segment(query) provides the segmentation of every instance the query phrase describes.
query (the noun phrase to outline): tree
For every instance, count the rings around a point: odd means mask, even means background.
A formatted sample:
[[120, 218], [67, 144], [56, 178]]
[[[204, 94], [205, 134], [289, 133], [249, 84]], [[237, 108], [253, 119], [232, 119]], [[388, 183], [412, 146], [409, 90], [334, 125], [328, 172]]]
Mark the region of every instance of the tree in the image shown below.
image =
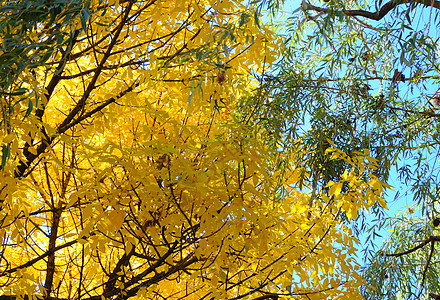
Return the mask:
[[[60, 0], [53, 2], [41, 1], [31, 4], [13, 1], [1, 4], [4, 26], [0, 34], [3, 46], [13, 37], [24, 52], [5, 46], [2, 69], [1, 121], [2, 165], [0, 176], [0, 233], [1, 237], [0, 276], [1, 299], [246, 299], [277, 299], [282, 296], [308, 299], [343, 296], [359, 297], [359, 265], [353, 257], [356, 239], [339, 217], [344, 212], [348, 218], [356, 218], [357, 212], [379, 203], [384, 207], [382, 182], [373, 174], [376, 164], [367, 150], [348, 156], [335, 146], [327, 149], [335, 160], [345, 161], [342, 176], [327, 184], [327, 193], [308, 193], [309, 185], [298, 186], [301, 165], [288, 154], [265, 143], [262, 127], [241, 120], [246, 112], [239, 110], [238, 101], [259, 93], [257, 77], [276, 59], [283, 40], [272, 32], [240, 1], [83, 1], [73, 2]], [[327, 199], [326, 206], [310, 205], [317, 196]], [[281, 155], [285, 165], [281, 170], [277, 164]]]
[[[276, 72], [266, 76], [261, 93], [266, 99], [255, 113], [255, 123], [261, 124], [274, 136], [275, 143], [282, 144], [286, 150], [299, 143], [309, 150], [303, 165], [310, 175], [302, 179], [318, 190], [328, 182], [340, 177], [345, 168], [344, 162], [332, 160], [325, 150], [331, 147], [327, 139], [332, 139], [337, 146], [348, 154], [367, 148], [378, 161], [379, 167], [374, 174], [383, 181], [387, 182], [394, 165], [401, 180], [407, 184], [414, 195], [414, 205], [420, 208], [421, 218], [405, 218], [398, 216], [388, 221], [379, 206], [372, 208], [377, 215], [377, 222], [369, 226], [362, 217], [352, 226], [356, 229], [369, 231], [367, 242], [371, 242], [377, 229], [387, 223], [393, 226], [393, 237], [377, 252], [367, 250], [368, 262], [364, 273], [367, 284], [363, 289], [364, 298], [373, 299], [425, 299], [439, 294], [436, 258], [438, 251], [438, 238], [432, 222], [439, 216], [438, 196], [439, 190], [438, 165], [437, 161], [440, 142], [438, 133], [440, 126], [438, 109], [439, 101], [439, 37], [438, 33], [440, 6], [439, 1], [377, 1], [370, 3], [366, 1], [303, 1], [296, 11], [290, 12], [287, 21], [281, 24], [291, 42]], [[261, 9], [267, 4], [275, 13], [284, 1], [264, 1]], [[316, 197], [322, 203], [326, 202]]]

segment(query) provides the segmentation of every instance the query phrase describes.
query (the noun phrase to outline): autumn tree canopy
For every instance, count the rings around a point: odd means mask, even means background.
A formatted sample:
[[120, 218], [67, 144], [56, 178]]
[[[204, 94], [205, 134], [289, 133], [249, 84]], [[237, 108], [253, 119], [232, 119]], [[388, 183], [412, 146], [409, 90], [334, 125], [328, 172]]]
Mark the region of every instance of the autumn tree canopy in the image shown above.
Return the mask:
[[274, 299], [283, 298], [316, 299], [344, 297], [359, 298], [359, 265], [353, 255], [357, 241], [343, 219], [355, 219], [359, 211], [377, 205], [385, 207], [382, 183], [374, 173], [377, 163], [367, 150], [361, 149], [348, 155], [335, 146], [327, 147], [327, 155], [344, 166], [343, 172], [318, 190], [299, 178], [307, 175], [297, 157], [307, 151], [299, 142], [294, 152], [283, 152], [269, 143], [264, 128], [251, 120], [261, 102], [256, 100], [254, 110], [241, 110], [243, 99], [259, 99], [263, 75], [280, 56], [285, 40], [265, 27], [251, 6], [241, 1], [130, 1], [4, 1], [0, 6], [0, 65], [1, 142], [0, 201], [0, 299]]

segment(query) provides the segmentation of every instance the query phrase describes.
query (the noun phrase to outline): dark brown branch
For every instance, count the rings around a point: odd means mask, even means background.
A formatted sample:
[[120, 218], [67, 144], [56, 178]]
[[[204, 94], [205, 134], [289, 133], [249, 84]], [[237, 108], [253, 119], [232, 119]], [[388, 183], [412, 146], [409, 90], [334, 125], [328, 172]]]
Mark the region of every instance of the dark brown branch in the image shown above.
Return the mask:
[[421, 294], [423, 290], [424, 282], [425, 284], [426, 275], [429, 265], [431, 261], [434, 250], [434, 247], [435, 245], [433, 241], [431, 243], [431, 247], [429, 256], [424, 269], [421, 283], [420, 288], [419, 287], [420, 291], [418, 297], [419, 298], [421, 298]]
[[[21, 161], [17, 168], [15, 172], [15, 177], [23, 177], [27, 169], [35, 160], [39, 156], [46, 151], [47, 147], [55, 140], [56, 136], [47, 136], [39, 145], [36, 150], [36, 154], [32, 153], [28, 151], [24, 152], [26, 159]], [[117, 100], [133, 90], [133, 88], [137, 86], [137, 83], [122, 92], [118, 95], [107, 100], [103, 103], [80, 117], [74, 120], [62, 127], [60, 125], [57, 130], [57, 134], [62, 134], [74, 126], [78, 124], [82, 121], [92, 116], [106, 107]]]
[[[253, 294], [257, 292], [262, 292], [261, 290], [270, 282], [274, 282], [275, 279], [287, 272], [287, 270], [282, 270], [284, 271], [280, 272], [272, 278], [268, 278], [269, 274], [266, 278], [265, 280], [261, 281], [257, 287], [245, 293], [235, 297], [228, 299], [231, 300], [236, 300], [244, 298]], [[256, 299], [278, 299], [278, 294], [272, 293], [271, 293], [255, 298]], [[270, 297], [265, 297], [268, 296]]]
[[141, 288], [145, 286], [146, 287], [156, 284], [161, 281], [167, 278], [171, 275], [177, 272], [185, 269], [189, 266], [199, 261], [199, 259], [195, 257], [190, 258], [192, 259], [188, 259], [184, 260], [178, 264], [173, 266], [166, 271], [167, 272], [162, 272], [158, 273], [154, 276], [146, 281], [142, 283], [130, 290], [128, 290], [126, 296], [122, 299], [127, 299], [136, 295], [140, 289]]
[[427, 117], [432, 117], [439, 118], [440, 116], [440, 114], [436, 113], [433, 112], [428, 110], [420, 111], [411, 110], [398, 107], [389, 106], [385, 105], [384, 107], [394, 110], [402, 111], [408, 113], [422, 115]]
[[[176, 35], [183, 29], [179, 28], [179, 29], [171, 33], [152, 39], [143, 42], [136, 45], [123, 50], [113, 52], [111, 55], [119, 54], [124, 51], [125, 52], [159, 40], [167, 38], [167, 39], [162, 45], [148, 51], [149, 54], [161, 48], [166, 45], [168, 41]], [[133, 60], [120, 64], [109, 66], [104, 66], [102, 70], [112, 70], [129, 66], [137, 65], [141, 65], [147, 62], [149, 60]], [[72, 79], [90, 74], [96, 72], [97, 68], [90, 68], [75, 74], [61, 76], [61, 79]], [[189, 51], [181, 53], [187, 46], [186, 42], [185, 45], [174, 54], [173, 55], [163, 56], [156, 58], [159, 60], [163, 60], [172, 58], [180, 54], [186, 54], [190, 53]], [[189, 39], [192, 40], [201, 32], [201, 28]], [[70, 60], [76, 58], [77, 54], [74, 54]]]
[[[50, 250], [47, 251], [41, 255], [31, 260], [26, 263], [8, 270], [5, 270], [0, 276], [4, 274], [9, 274], [14, 272], [20, 269], [26, 268], [31, 266], [37, 262], [43, 259], [56, 252], [57, 251], [75, 244], [79, 241], [77, 240], [73, 240], [62, 245], [55, 247]], [[0, 296], [0, 300], [2, 299]]]
[[[152, 272], [154, 272], [158, 267], [162, 265], [169, 256], [173, 254], [173, 253], [177, 248], [178, 244], [176, 240], [173, 244], [164, 255], [160, 257], [157, 261], [144, 271], [137, 275], [127, 282], [126, 281], [126, 286], [130, 286], [138, 282], [144, 278], [146, 276]], [[106, 296], [108, 295], [103, 295]]]
[[338, 288], [338, 287], [343, 285], [349, 282], [348, 279], [347, 281], [343, 281], [338, 284], [334, 286], [331, 286], [327, 288], [315, 291], [303, 292], [292, 292], [291, 295], [294, 296], [304, 296], [321, 293]]
[[93, 77], [87, 87], [87, 88], [81, 98], [76, 105], [61, 124], [60, 124], [58, 128], [62, 128], [67, 126], [77, 115], [84, 107], [87, 99], [88, 99], [92, 91], [95, 87], [95, 85], [102, 71], [107, 60], [110, 56], [114, 46], [116, 45], [117, 41], [126, 21], [129, 17], [129, 13], [134, 2], [130, 2], [126, 9], [125, 13], [116, 31], [114, 36], [107, 49], [102, 59], [99, 64]]
[[[78, 30], [74, 32], [72, 39], [70, 43], [66, 49], [65, 54], [58, 64], [54, 74], [49, 83], [46, 87], [46, 92], [44, 96], [48, 102], [55, 88], [61, 80], [61, 75], [64, 70], [67, 61], [74, 44], [76, 43], [79, 32]], [[24, 173], [27, 168], [30, 164], [29, 161], [32, 156], [32, 162], [37, 157], [29, 151], [30, 144], [26, 143], [24, 146], [23, 153], [25, 159], [20, 161], [18, 168], [15, 172], [15, 177], [21, 177]], [[44, 114], [47, 103], [42, 103], [41, 107], [37, 108], [35, 115], [40, 122]], [[40, 129], [44, 136], [46, 136], [46, 132], [44, 126]], [[41, 153], [44, 152], [47, 146], [45, 145], [41, 147], [42, 151]]]
[[[76, 43], [79, 32], [79, 30], [78, 30], [76, 31], [75, 31], [71, 41], [69, 45], [68, 45], [63, 57], [59, 63], [55, 71], [55, 73], [46, 87], [46, 91], [45, 95], [44, 95], [48, 102], [55, 88], [58, 84], [62, 77], [61, 75], [63, 72], [69, 56], [75, 43]], [[45, 110], [46, 103], [43, 103], [42, 107], [36, 110], [36, 114], [37, 118], [41, 121], [43, 115]]]
[[115, 267], [110, 275], [108, 280], [105, 285], [104, 290], [104, 294], [111, 294], [113, 289], [115, 289], [115, 285], [119, 276], [119, 274], [124, 266], [128, 266], [130, 258], [132, 257], [135, 251], [135, 247], [134, 245], [129, 253], [124, 253], [122, 257], [120, 258]]
[[[89, 52], [91, 51], [95, 51], [97, 46], [98, 46], [110, 37], [115, 35], [114, 34], [118, 29], [117, 27], [113, 29], [109, 32], [109, 33], [100, 38], [99, 40], [95, 42], [93, 46], [86, 47], [86, 48], [76, 53], [69, 56], [68, 61], [74, 61], [79, 58], [83, 57], [91, 53]], [[138, 12], [146, 9], [156, 3], [156, 0], [152, 0], [144, 7], [140, 10], [138, 10]], [[159, 40], [163, 38], [164, 37], [158, 37], [154, 39], [137, 45], [138, 46], [149, 43], [153, 41]], [[113, 6], [113, 5], [108, 6], [106, 5], [102, 5], [97, 8], [97, 11], [100, 11], [102, 9]], [[47, 65], [51, 65], [59, 63], [56, 61], [54, 62], [49, 62], [45, 64]], [[120, 3], [130, 2], [130, 0], [121, 0]], [[125, 51], [130, 49], [132, 48], [127, 48], [129, 49], [125, 49]], [[112, 54], [119, 53], [119, 51]]]
[[48, 252], [49, 253], [48, 258], [46, 270], [46, 277], [44, 286], [46, 294], [46, 299], [48, 298], [51, 292], [52, 288], [53, 280], [55, 272], [55, 253], [54, 249], [56, 248], [56, 240], [58, 236], [58, 229], [62, 211], [60, 210], [54, 210], [52, 214], [53, 215], [52, 220], [51, 232], [49, 237], [49, 241]]
[[260, 296], [256, 298], [252, 299], [254, 300], [258, 300], [269, 299], [275, 300], [279, 299], [279, 295], [277, 294], [268, 294], [266, 295]]
[[45, 299], [46, 300], [68, 300], [68, 299], [53, 297], [43, 298], [43, 296], [39, 295], [27, 295], [23, 296], [11, 295], [1, 295], [0, 298], [0, 300], [20, 300], [18, 299], [29, 300], [34, 299], [41, 300]]
[[[382, 6], [379, 10], [375, 12], [371, 12], [364, 10], [343, 10], [341, 11], [344, 15], [349, 16], [356, 16], [363, 17], [374, 20], [379, 21], [384, 17], [392, 10], [396, 7], [401, 4], [410, 3], [410, 1], [404, 0], [391, 0]], [[306, 10], [311, 10], [322, 13], [327, 13], [331, 10], [327, 8], [318, 7], [310, 4], [303, 1], [302, 7]], [[435, 8], [440, 10], [440, 1], [434, 0], [413, 0], [414, 2], [419, 3], [426, 6]]]
[[417, 250], [422, 248], [426, 245], [431, 242], [436, 242], [440, 241], [440, 236], [430, 236], [430, 237], [421, 242], [420, 244], [406, 251], [397, 253], [387, 254], [383, 254], [384, 256], [389, 257], [398, 257], [409, 254], [416, 251]]
[[[78, 114], [85, 107], [85, 103], [93, 89], [104, 67], [104, 65], [110, 55], [114, 45], [115, 45], [125, 22], [128, 17], [131, 7], [133, 4], [131, 1], [127, 8], [124, 16], [120, 23], [113, 39], [109, 45], [107, 50], [103, 58], [98, 66], [94, 75], [87, 87], [87, 88], [83, 95], [76, 105], [59, 126], [56, 133], [61, 134], [65, 132], [65, 131], [86, 118], [96, 112], [96, 108], [87, 114], [75, 120], [74, 119]], [[36, 154], [31, 153], [28, 151], [24, 151], [25, 160], [21, 160], [15, 172], [15, 177], [22, 177], [27, 169], [36, 158], [46, 151], [47, 147], [53, 142], [56, 136], [47, 136], [36, 149]], [[113, 100], [106, 104], [107, 105], [115, 101]]]
[[138, 83], [136, 83], [131, 86], [116, 96], [108, 99], [103, 103], [95, 108], [74, 120], [62, 127], [60, 125], [57, 130], [58, 133], [61, 134], [65, 132], [69, 129], [83, 121], [88, 118], [101, 111], [106, 107], [117, 100], [124, 96], [138, 86]]
[[44, 152], [45, 152], [46, 148], [52, 143], [55, 138], [53, 137], [46, 137], [40, 144], [37, 148], [36, 150], [36, 154], [32, 153], [28, 151], [23, 151], [23, 153], [25, 157], [25, 159], [21, 160], [14, 174], [15, 177], [22, 177], [27, 169], [34, 160]]

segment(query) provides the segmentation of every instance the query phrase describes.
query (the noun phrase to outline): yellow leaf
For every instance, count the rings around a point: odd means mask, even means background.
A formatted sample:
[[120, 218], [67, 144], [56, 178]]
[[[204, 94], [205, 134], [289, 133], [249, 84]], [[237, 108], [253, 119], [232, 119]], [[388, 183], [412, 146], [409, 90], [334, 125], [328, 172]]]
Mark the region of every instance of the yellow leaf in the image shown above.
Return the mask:
[[118, 230], [119, 230], [124, 222], [125, 214], [124, 212], [118, 209], [114, 209], [116, 210], [112, 210], [108, 216], [108, 218], [117, 231]]
[[338, 182], [332, 185], [329, 191], [330, 196], [331, 195], [335, 195], [333, 196], [338, 197], [340, 194], [343, 186], [343, 182], [339, 181], [341, 182]]
[[378, 197], [377, 200], [380, 206], [385, 209], [388, 209], [386, 202], [382, 197]]

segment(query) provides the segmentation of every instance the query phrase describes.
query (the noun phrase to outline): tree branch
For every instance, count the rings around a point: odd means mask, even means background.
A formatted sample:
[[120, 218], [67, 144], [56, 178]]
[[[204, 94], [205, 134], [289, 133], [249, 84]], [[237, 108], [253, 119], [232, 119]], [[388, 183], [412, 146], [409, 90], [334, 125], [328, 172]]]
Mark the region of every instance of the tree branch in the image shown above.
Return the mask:
[[37, 299], [38, 300], [67, 300], [69, 299], [55, 297], [51, 297], [43, 298], [43, 296], [39, 295], [26, 295], [22, 296], [12, 295], [1, 295], [0, 298], [0, 300], [33, 300]]
[[[8, 270], [6, 270], [1, 274], [0, 275], [1, 276], [4, 274], [9, 274], [14, 272], [20, 269], [26, 268], [31, 266], [37, 262], [54, 253], [57, 251], [75, 244], [79, 241], [78, 240], [74, 240], [53, 248], [47, 251], [41, 255], [31, 260], [26, 263]], [[0, 300], [4, 299], [0, 297]]]
[[135, 247], [134, 245], [129, 253], [124, 253], [123, 255], [119, 260], [116, 265], [109, 277], [109, 278], [105, 284], [104, 289], [104, 294], [111, 294], [113, 289], [115, 289], [115, 285], [119, 276], [119, 274], [122, 270], [123, 267], [128, 265], [130, 259], [133, 255], [135, 251]]
[[105, 101], [105, 102], [88, 112], [74, 120], [73, 120], [69, 123], [68, 123], [63, 126], [60, 125], [57, 130], [58, 133], [61, 134], [65, 132], [72, 127], [78, 124], [84, 120], [90, 117], [104, 109], [107, 106], [124, 96], [128, 93], [132, 91], [133, 89], [139, 85], [139, 83], [136, 83], [131, 86], [125, 90], [121, 92], [115, 97], [110, 98]]
[[440, 241], [440, 236], [430, 236], [430, 237], [421, 242], [420, 244], [406, 251], [397, 253], [387, 254], [383, 254], [384, 256], [389, 257], [398, 257], [409, 254], [416, 251], [417, 250], [424, 247], [426, 245], [431, 242], [436, 242]]
[[[60, 61], [55, 71], [55, 73], [46, 87], [46, 91], [45, 96], [46, 100], [48, 101], [52, 95], [55, 88], [58, 84], [62, 78], [61, 74], [62, 74], [64, 70], [70, 54], [76, 42], [80, 31], [76, 30], [73, 35], [71, 41], [68, 45], [64, 53], [63, 57]], [[43, 103], [42, 107], [36, 110], [36, 115], [40, 122], [45, 111], [46, 103]]]
[[51, 232], [49, 237], [49, 241], [48, 252], [49, 253], [48, 258], [46, 270], [46, 277], [44, 286], [46, 294], [46, 299], [48, 298], [51, 292], [52, 288], [53, 280], [55, 272], [55, 253], [54, 249], [56, 248], [56, 240], [58, 236], [58, 229], [61, 217], [62, 210], [54, 210], [52, 219]]
[[[159, 272], [155, 274], [156, 275], [146, 281], [141, 283], [137, 286], [130, 290], [128, 290], [126, 296], [121, 299], [127, 299], [131, 297], [134, 297], [143, 286], [148, 287], [161, 281], [167, 278], [171, 275], [181, 270], [183, 270], [189, 266], [199, 261], [199, 259], [195, 257], [193, 257], [190, 259], [184, 260], [178, 264], [171, 267], [166, 271]], [[116, 299], [120, 299], [122, 298], [118, 298]]]
[[420, 290], [418, 296], [418, 298], [421, 298], [421, 295], [423, 290], [424, 282], [425, 284], [426, 275], [429, 265], [431, 261], [434, 250], [434, 243], [432, 240], [431, 245], [431, 247], [429, 256], [427, 261], [423, 272], [422, 281], [420, 286]]
[[60, 124], [58, 128], [62, 128], [66, 126], [71, 122], [84, 107], [88, 98], [95, 87], [95, 85], [102, 71], [107, 60], [110, 56], [113, 48], [116, 44], [127, 19], [128, 19], [130, 11], [134, 2], [129, 2], [129, 4], [125, 10], [124, 16], [123, 16], [121, 21], [117, 28], [116, 32], [97, 68], [96, 69], [95, 73], [87, 87], [87, 88], [81, 98], [76, 105], [67, 116], [64, 121]]
[[[363, 17], [374, 20], [379, 21], [384, 17], [392, 10], [396, 7], [401, 4], [409, 3], [412, 1], [404, 0], [391, 0], [382, 6], [379, 10], [375, 12], [371, 12], [364, 10], [345, 10], [345, 9], [341, 11], [344, 15], [349, 16], [356, 16]], [[331, 10], [327, 8], [318, 7], [305, 2], [303, 1], [302, 7], [306, 10], [311, 10], [322, 13], [327, 13]], [[440, 9], [440, 1], [434, 0], [411, 0], [420, 4], [438, 9]]]

